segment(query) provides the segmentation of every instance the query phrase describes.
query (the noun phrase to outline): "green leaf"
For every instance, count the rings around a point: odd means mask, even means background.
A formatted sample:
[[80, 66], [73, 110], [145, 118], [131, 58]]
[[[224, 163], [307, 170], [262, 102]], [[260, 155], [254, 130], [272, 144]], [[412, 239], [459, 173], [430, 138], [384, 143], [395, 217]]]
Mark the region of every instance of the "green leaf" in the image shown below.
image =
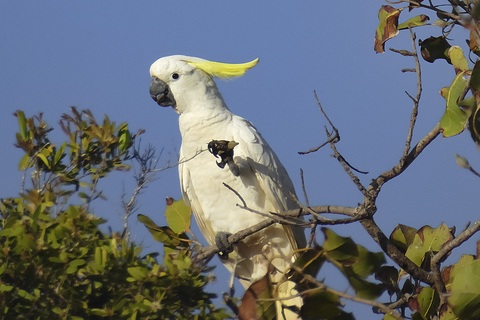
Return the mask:
[[400, 30], [417, 27], [425, 25], [427, 22], [428, 21], [430, 20], [428, 16], [424, 14], [421, 14], [411, 18], [404, 22], [398, 25], [398, 30]]
[[72, 260], [68, 265], [68, 267], [66, 271], [66, 274], [72, 274], [77, 272], [79, 266], [85, 265], [86, 263], [86, 261], [82, 259], [74, 259], [76, 260]]
[[456, 74], [469, 70], [468, 63], [468, 62], [464, 54], [463, 55], [463, 50], [458, 46], [453, 46], [448, 49], [447, 53], [450, 60], [455, 69]]
[[416, 229], [412, 227], [401, 224], [400, 224], [395, 227], [395, 228], [390, 235], [390, 239], [394, 244], [394, 245], [405, 253], [408, 247], [409, 246], [410, 246], [414, 239], [416, 232], [417, 234], [417, 229]]
[[40, 153], [37, 153], [36, 156], [44, 163], [46, 167], [50, 169], [50, 164], [47, 158], [44, 154]]
[[306, 320], [329, 319], [355, 320], [352, 314], [344, 312], [341, 308], [341, 302], [339, 298], [336, 294], [328, 292], [321, 290], [316, 290], [314, 291], [310, 291], [305, 295], [304, 300], [304, 304], [301, 309], [300, 312], [301, 319]]
[[383, 285], [370, 282], [364, 279], [359, 278], [356, 274], [347, 274], [347, 278], [349, 282], [355, 291], [357, 296], [365, 299], [369, 299], [373, 300], [381, 296], [385, 289]]
[[111, 316], [110, 311], [106, 309], [96, 308], [92, 308], [90, 311], [92, 314], [93, 315], [104, 317], [109, 317]]
[[95, 262], [95, 267], [96, 271], [98, 271], [103, 272], [107, 263], [108, 255], [107, 251], [102, 247], [96, 247], [95, 250], [94, 260]]
[[0, 284], [0, 293], [7, 292], [13, 291], [14, 287], [10, 285]]
[[128, 273], [135, 279], [135, 280], [140, 281], [144, 280], [148, 275], [148, 269], [147, 269], [144, 267], [131, 267], [127, 268]]
[[440, 125], [443, 131], [442, 132], [444, 137], [450, 137], [461, 133], [465, 128], [467, 124], [468, 116], [459, 106], [459, 100], [465, 93], [468, 87], [468, 82], [465, 78], [466, 72], [461, 72], [456, 75], [450, 87], [441, 89], [441, 95], [446, 99], [446, 110], [440, 121]]
[[121, 152], [124, 153], [131, 145], [131, 135], [129, 129], [128, 131], [128, 126], [126, 123], [122, 123], [124, 124], [121, 124], [119, 132], [119, 147]]
[[455, 264], [451, 266], [451, 269], [449, 273], [449, 277], [445, 280], [445, 284], [447, 289], [450, 289], [453, 281], [457, 274], [459, 274], [463, 273], [463, 270], [464, 266], [469, 265], [475, 260], [475, 256], [471, 255], [463, 254], [460, 258]]
[[159, 226], [154, 223], [151, 219], [144, 215], [139, 214], [138, 217], [139, 222], [143, 223], [156, 241], [158, 241], [170, 246], [176, 247], [182, 245], [187, 245], [189, 241], [187, 236], [183, 234], [176, 234], [170, 227], [164, 226]]
[[33, 301], [35, 298], [35, 297], [26, 291], [22, 289], [18, 289], [17, 292], [18, 296], [19, 296], [27, 300]]
[[447, 301], [455, 314], [462, 320], [476, 319], [480, 319], [480, 260], [476, 259], [476, 260], [465, 261], [461, 266], [460, 270], [456, 273], [451, 286], [451, 291]]
[[359, 253], [358, 259], [353, 263], [352, 267], [352, 271], [357, 275], [362, 278], [366, 278], [371, 275], [375, 273], [379, 270], [382, 265], [386, 263], [385, 255], [381, 252], [371, 252], [361, 245], [356, 245]]
[[433, 288], [429, 287], [422, 287], [418, 295], [410, 298], [409, 304], [416, 306], [416, 311], [417, 317], [421, 319], [429, 319], [437, 313], [440, 302], [439, 297], [437, 293]]
[[27, 140], [28, 137], [27, 124], [24, 112], [19, 110], [19, 111], [16, 112], [17, 118], [18, 118], [19, 128], [20, 135], [23, 140]]
[[31, 159], [29, 155], [27, 154], [25, 154], [22, 158], [19, 163], [18, 169], [21, 170], [25, 170], [31, 167], [32, 166], [32, 162], [29, 160]]
[[53, 161], [53, 165], [56, 166], [58, 163], [59, 165], [60, 160], [65, 156], [64, 151], [66, 147], [66, 142], [64, 142], [55, 153]]
[[165, 212], [166, 220], [168, 225], [175, 233], [180, 234], [189, 231], [190, 227], [191, 219], [191, 211], [190, 207], [186, 205], [183, 199], [176, 201], [174, 200], [171, 204], [166, 206]]
[[326, 228], [322, 228], [325, 238], [323, 245], [324, 251], [325, 249], [327, 259], [344, 263], [353, 263], [358, 257], [358, 250], [357, 246], [353, 240], [349, 237], [342, 237], [338, 235], [330, 229]]
[[425, 226], [420, 229], [416, 234], [414, 239], [412, 243], [408, 248], [405, 255], [408, 258], [418, 266], [422, 266], [426, 258], [431, 256], [432, 252], [434, 254], [440, 250], [444, 245], [446, 243], [452, 239], [453, 237], [450, 230], [447, 225], [443, 224], [437, 228], [433, 228], [429, 226]]
[[[295, 260], [294, 265], [299, 268], [302, 272], [302, 274], [307, 274], [313, 276], [311, 277], [316, 277], [325, 260], [324, 251], [321, 247], [317, 246], [314, 248], [302, 249], [298, 258]], [[299, 276], [302, 277], [302, 275]]]
[[345, 276], [358, 295], [363, 298], [372, 299], [376, 298], [381, 295], [384, 290], [383, 286], [370, 282], [364, 279], [371, 274], [377, 271], [385, 261], [383, 254], [370, 252], [365, 248], [356, 244], [350, 237], [341, 237], [328, 228], [322, 228], [325, 238], [323, 245], [325, 252], [325, 256], [329, 262], [333, 263]]

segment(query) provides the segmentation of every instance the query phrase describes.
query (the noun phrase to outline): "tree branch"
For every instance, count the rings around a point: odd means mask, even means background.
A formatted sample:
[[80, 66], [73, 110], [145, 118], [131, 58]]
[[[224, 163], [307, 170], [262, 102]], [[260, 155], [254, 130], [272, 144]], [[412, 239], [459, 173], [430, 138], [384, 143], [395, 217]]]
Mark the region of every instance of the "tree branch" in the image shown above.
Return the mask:
[[[293, 209], [278, 213], [275, 214], [276, 218], [268, 218], [253, 226], [242, 230], [229, 236], [227, 240], [229, 244], [234, 245], [249, 236], [276, 223], [287, 224], [291, 224], [300, 225], [288, 220], [292, 218], [307, 215], [301, 208], [297, 209]], [[352, 223], [363, 219], [366, 217], [366, 213], [362, 212], [362, 209], [357, 207], [348, 207], [324, 205], [326, 206], [319, 206], [309, 207], [315, 214], [328, 213], [340, 214], [350, 216], [350, 218], [315, 221], [316, 225], [331, 225]], [[204, 247], [195, 255], [195, 261], [207, 261], [220, 250], [218, 248], [215, 244]], [[236, 205], [248, 211], [259, 213], [245, 206], [240, 205]], [[276, 216], [283, 218], [283, 220], [279, 221]], [[263, 213], [261, 215], [271, 215], [272, 213], [267, 214]], [[304, 221], [306, 224], [310, 224], [311, 222]]]
[[372, 218], [360, 220], [360, 222], [364, 228], [367, 232], [372, 238], [392, 260], [408, 273], [414, 277], [414, 278], [429, 284], [433, 284], [433, 280], [432, 275], [427, 272], [423, 269], [419, 267], [404, 255], [386, 236], [381, 230], [375, 222]]

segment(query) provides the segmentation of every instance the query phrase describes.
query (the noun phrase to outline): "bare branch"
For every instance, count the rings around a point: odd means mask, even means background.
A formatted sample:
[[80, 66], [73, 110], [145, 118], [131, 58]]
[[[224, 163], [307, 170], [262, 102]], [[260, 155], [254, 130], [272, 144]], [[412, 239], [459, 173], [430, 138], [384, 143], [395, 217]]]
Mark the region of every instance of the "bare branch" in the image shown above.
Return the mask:
[[[360, 181], [360, 180], [352, 171], [352, 167], [338, 151], [334, 142], [330, 143], [331, 148], [334, 153], [334, 156], [339, 162], [342, 166], [344, 170], [358, 189], [362, 194], [364, 196], [368, 195], [367, 194], [367, 190]], [[355, 171], [359, 172], [359, 171], [355, 169]], [[365, 172], [360, 172], [363, 173]]]
[[417, 50], [415, 43], [416, 37], [411, 28], [409, 30], [410, 32], [413, 50], [413, 57], [415, 61], [415, 72], [417, 76], [417, 91], [415, 99], [407, 93], [408, 96], [410, 97], [414, 104], [411, 112], [410, 123], [405, 144], [404, 151], [400, 162], [404, 162], [406, 159], [410, 151], [412, 139], [413, 139], [413, 134], [418, 114], [419, 103], [421, 98], [422, 90], [422, 83], [420, 63]]
[[327, 141], [326, 141], [319, 146], [314, 148], [312, 148], [306, 151], [303, 151], [297, 152], [301, 155], [312, 153], [317, 151], [326, 145], [333, 142], [337, 142], [340, 141], [340, 136], [338, 130], [333, 124], [324, 110], [317, 95], [316, 91], [314, 91], [314, 95], [317, 102], [317, 106], [318, 106], [321, 112], [329, 124], [332, 129], [333, 133], [334, 134], [329, 134]]

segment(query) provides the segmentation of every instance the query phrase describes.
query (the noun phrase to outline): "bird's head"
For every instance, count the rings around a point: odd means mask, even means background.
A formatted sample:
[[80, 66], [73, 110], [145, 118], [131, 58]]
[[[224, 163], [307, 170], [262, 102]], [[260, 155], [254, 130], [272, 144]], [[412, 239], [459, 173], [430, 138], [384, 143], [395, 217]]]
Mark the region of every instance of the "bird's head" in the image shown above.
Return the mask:
[[178, 55], [174, 55], [161, 58], [154, 62], [150, 68], [151, 83], [150, 86], [150, 94], [153, 100], [159, 105], [163, 107], [172, 106], [177, 112], [182, 113], [193, 102], [199, 103], [199, 99], [213, 95], [219, 96], [215, 83], [211, 77], [226, 78], [237, 77], [243, 75], [246, 71], [254, 66], [258, 63], [258, 58], [249, 62], [240, 64], [234, 64], [215, 62], [193, 57]]

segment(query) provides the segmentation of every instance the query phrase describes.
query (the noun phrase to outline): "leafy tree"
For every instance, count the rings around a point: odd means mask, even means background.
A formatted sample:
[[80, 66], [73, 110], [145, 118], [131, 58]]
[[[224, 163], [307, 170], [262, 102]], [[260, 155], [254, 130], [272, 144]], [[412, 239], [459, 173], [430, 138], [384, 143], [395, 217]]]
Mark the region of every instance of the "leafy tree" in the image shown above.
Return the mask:
[[[60, 124], [69, 141], [59, 144], [51, 142], [48, 134], [52, 130], [43, 120], [41, 114], [35, 117], [27, 118], [21, 110], [16, 113], [20, 129], [17, 135], [17, 146], [26, 152], [19, 165], [31, 177], [31, 182], [18, 197], [2, 199], [0, 207], [0, 319], [99, 319], [103, 318], [126, 319], [225, 319], [227, 314], [213, 305], [211, 299], [215, 296], [204, 291], [204, 287], [211, 279], [202, 265], [194, 263], [186, 250], [166, 255], [161, 265], [157, 260], [157, 254], [142, 255], [142, 248], [128, 241], [125, 229], [123, 233], [104, 234], [99, 227], [105, 221], [89, 212], [89, 204], [103, 194], [98, 188], [99, 179], [105, 179], [114, 170], [128, 170], [128, 162], [137, 160], [145, 164], [151, 152], [141, 157], [133, 142], [141, 133], [131, 134], [126, 123], [117, 125], [105, 117], [102, 123], [98, 123], [91, 112], [72, 109], [72, 113], [63, 115]], [[140, 188], [144, 181], [138, 181]]]

